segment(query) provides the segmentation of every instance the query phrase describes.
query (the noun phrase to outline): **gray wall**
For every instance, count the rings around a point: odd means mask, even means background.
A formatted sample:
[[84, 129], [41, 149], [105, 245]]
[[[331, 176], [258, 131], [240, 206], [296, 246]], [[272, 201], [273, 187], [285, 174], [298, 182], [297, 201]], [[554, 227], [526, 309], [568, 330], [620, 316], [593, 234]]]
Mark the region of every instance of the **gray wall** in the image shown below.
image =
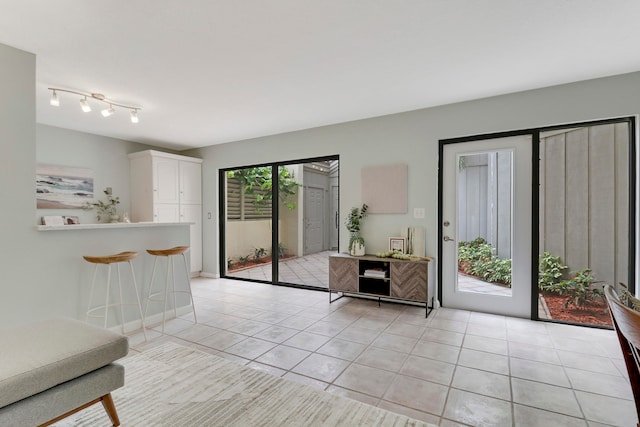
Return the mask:
[[[42, 215], [78, 215], [83, 223], [95, 222], [94, 213], [81, 210], [37, 210], [35, 198], [35, 171], [37, 162], [93, 168], [96, 192], [109, 185], [121, 197], [123, 209], [129, 206], [129, 170], [127, 153], [150, 148], [144, 145], [36, 124], [35, 101], [35, 55], [0, 44], [0, 145], [2, 152], [0, 159], [0, 198], [2, 205], [0, 216], [0, 267], [2, 274], [0, 281], [0, 324], [8, 325], [57, 315], [83, 319], [93, 267], [81, 259], [81, 254], [100, 255], [139, 247], [127, 232], [112, 230], [108, 234], [87, 230], [55, 232], [38, 232], [35, 227]], [[134, 262], [141, 288], [149, 277], [150, 261], [141, 257]], [[146, 234], [145, 244], [166, 245], [165, 237], [157, 237], [148, 232], [134, 232], [139, 237]], [[175, 242], [188, 237], [188, 229], [180, 227], [167, 233]]]
[[[111, 187], [114, 195], [120, 197], [121, 202], [118, 206], [119, 213], [129, 212], [130, 203], [129, 166], [128, 154], [153, 148], [149, 146], [106, 137], [49, 126], [36, 124], [36, 163], [43, 163], [92, 169], [94, 174], [94, 197], [105, 201], [104, 187]], [[78, 215], [81, 223], [93, 223], [97, 222], [95, 211], [78, 209], [36, 209], [36, 223], [42, 215]]]
[[[363, 228], [369, 252], [386, 249], [388, 237], [398, 235], [402, 226], [424, 226], [427, 234], [427, 254], [436, 255], [437, 209], [437, 141], [443, 138], [636, 114], [640, 111], [640, 73], [623, 75], [394, 115], [214, 146], [182, 153], [188, 155], [198, 154], [205, 159], [203, 169], [204, 211], [212, 213], [212, 219], [204, 219], [204, 272], [218, 273], [217, 192], [217, 168], [340, 154], [341, 178], [340, 200], [342, 212], [360, 204], [360, 170], [363, 166], [405, 163], [409, 165], [408, 185], [409, 213], [405, 215], [370, 215]], [[67, 152], [68, 164], [78, 165], [95, 161], [97, 189], [111, 182], [114, 188], [119, 188], [127, 162], [117, 160], [130, 150], [138, 151], [134, 144], [35, 125], [35, 55], [0, 44], [0, 145], [3, 154], [0, 158], [0, 194], [3, 206], [0, 216], [0, 266], [2, 270], [0, 308], [0, 324], [4, 325], [57, 315], [79, 317], [84, 310], [86, 277], [90, 277], [75, 255], [76, 251], [104, 248], [96, 237], [59, 238], [57, 234], [37, 232], [34, 227], [40, 215], [35, 206], [35, 161], [54, 162], [61, 160], [54, 144], [61, 144], [64, 150], [81, 150], [76, 154]], [[426, 207], [426, 217], [422, 220], [412, 219], [413, 207]], [[340, 249], [346, 250], [348, 237], [342, 226]], [[120, 153], [105, 158], [103, 150]], [[66, 147], [67, 139], [76, 140]], [[44, 150], [36, 156], [36, 148]]]
[[[37, 234], [34, 229], [35, 197], [35, 134], [35, 56], [4, 45], [0, 45], [0, 64], [2, 64], [0, 77], [0, 145], [2, 152], [0, 159], [0, 198], [2, 205], [0, 212], [0, 269], [2, 270], [0, 306], [0, 323], [3, 324], [23, 318], [31, 314], [32, 308], [43, 309], [43, 293], [39, 290], [43, 287], [49, 288], [52, 284], [45, 282], [39, 285], [31, 278], [27, 279], [27, 274], [37, 269], [39, 261]], [[35, 280], [41, 280], [43, 276], [39, 275]]]
[[[386, 250], [389, 236], [397, 236], [403, 226], [423, 226], [426, 230], [426, 254], [434, 257], [437, 253], [437, 180], [438, 140], [462, 136], [622, 116], [634, 115], [640, 112], [640, 72], [629, 74], [557, 86], [358, 121], [213, 146], [188, 152], [203, 158], [204, 210], [212, 213], [211, 219], [204, 220], [203, 270], [213, 274], [218, 274], [217, 169], [274, 161], [298, 159], [336, 154], [340, 155], [340, 199], [342, 218], [350, 207], [360, 205], [360, 169], [366, 166], [403, 163], [408, 163], [408, 214], [370, 215], [364, 223], [363, 232], [367, 245], [367, 252]], [[413, 207], [426, 207], [425, 219], [413, 219]], [[341, 226], [340, 249], [345, 252], [349, 236]]]

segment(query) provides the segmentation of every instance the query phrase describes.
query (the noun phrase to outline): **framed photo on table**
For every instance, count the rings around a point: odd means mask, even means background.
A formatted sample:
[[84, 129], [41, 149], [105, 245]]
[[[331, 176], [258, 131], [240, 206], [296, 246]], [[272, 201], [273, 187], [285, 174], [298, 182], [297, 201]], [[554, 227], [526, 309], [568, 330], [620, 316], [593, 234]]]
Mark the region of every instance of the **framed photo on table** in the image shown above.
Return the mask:
[[400, 251], [401, 253], [405, 253], [406, 243], [406, 239], [403, 237], [389, 237], [389, 251]]

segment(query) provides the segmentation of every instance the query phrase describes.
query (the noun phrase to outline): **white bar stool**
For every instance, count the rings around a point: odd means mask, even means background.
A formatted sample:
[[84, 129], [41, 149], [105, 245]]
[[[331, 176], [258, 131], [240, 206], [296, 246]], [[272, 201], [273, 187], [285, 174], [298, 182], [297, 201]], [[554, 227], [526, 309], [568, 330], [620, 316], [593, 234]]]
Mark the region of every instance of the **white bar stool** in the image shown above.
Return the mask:
[[[190, 283], [190, 272], [185, 253], [190, 248], [187, 246], [178, 246], [173, 248], [157, 250], [147, 249], [147, 252], [155, 257], [149, 289], [149, 293], [145, 309], [144, 317], [146, 320], [147, 312], [150, 301], [163, 302], [163, 310], [162, 333], [164, 333], [166, 318], [167, 307], [169, 288], [169, 272], [171, 268], [171, 291], [173, 295], [173, 303], [174, 317], [177, 317], [176, 298], [176, 294], [185, 293], [189, 295], [195, 323], [197, 324], [197, 320], [193, 298]], [[175, 290], [175, 268], [173, 256], [182, 255], [184, 263], [187, 286], [187, 290]], [[166, 279], [164, 288], [154, 293], [153, 288], [158, 257], [167, 257]]]
[[[131, 260], [135, 258], [138, 254], [137, 252], [123, 252], [115, 255], [97, 256], [82, 256], [85, 260], [96, 265], [95, 266], [86, 316], [87, 321], [92, 317], [104, 318], [104, 328], [107, 328], [108, 313], [110, 307], [120, 307], [122, 333], [124, 334], [124, 325], [125, 321], [124, 314], [124, 305], [131, 305], [137, 306], [140, 316], [145, 342], [147, 339], [142, 310], [133, 267]], [[92, 307], [97, 272], [99, 264], [106, 264], [108, 267], [107, 273], [106, 296], [104, 305], [99, 305]], [[126, 303], [123, 300], [122, 288], [119, 263], [128, 262], [130, 267], [132, 279], [132, 285], [136, 298], [136, 302]], [[110, 303], [111, 264], [116, 264], [117, 269], [119, 293], [119, 302]], [[93, 313], [103, 311], [102, 315]]]

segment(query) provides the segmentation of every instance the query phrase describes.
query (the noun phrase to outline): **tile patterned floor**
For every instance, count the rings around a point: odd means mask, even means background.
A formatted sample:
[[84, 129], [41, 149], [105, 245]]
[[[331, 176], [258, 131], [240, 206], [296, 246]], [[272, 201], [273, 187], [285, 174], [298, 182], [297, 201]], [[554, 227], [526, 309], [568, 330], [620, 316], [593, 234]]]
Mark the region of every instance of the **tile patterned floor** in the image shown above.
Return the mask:
[[132, 350], [139, 351], [166, 341], [173, 341], [230, 359], [253, 368], [442, 426], [632, 426], [637, 422], [632, 396], [614, 331], [540, 322], [458, 310], [438, 308], [425, 320], [423, 308], [384, 302], [379, 308], [377, 302], [346, 297], [329, 305], [327, 292], [290, 288], [225, 279], [195, 278], [192, 283], [199, 323], [194, 325], [190, 315], [169, 321], [162, 336], [159, 324], [148, 331], [149, 341], [144, 342], [141, 332], [131, 334]]

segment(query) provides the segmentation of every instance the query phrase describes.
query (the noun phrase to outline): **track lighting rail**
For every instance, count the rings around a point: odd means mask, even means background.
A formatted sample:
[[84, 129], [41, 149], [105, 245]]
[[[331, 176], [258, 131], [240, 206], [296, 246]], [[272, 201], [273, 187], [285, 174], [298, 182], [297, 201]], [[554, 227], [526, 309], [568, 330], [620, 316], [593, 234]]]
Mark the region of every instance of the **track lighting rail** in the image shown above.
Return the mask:
[[107, 98], [102, 93], [90, 93], [66, 89], [50, 87], [47, 89], [52, 91], [50, 103], [53, 106], [59, 106], [60, 102], [57, 93], [62, 92], [73, 94], [82, 97], [80, 100], [81, 107], [84, 112], [90, 112], [91, 108], [86, 100], [90, 98], [106, 104], [110, 106], [101, 111], [102, 115], [106, 117], [110, 116], [115, 113], [114, 107], [124, 108], [130, 110], [130, 118], [132, 123], [139, 123], [138, 113], [142, 108], [138, 106], [133, 106], [120, 103]]

